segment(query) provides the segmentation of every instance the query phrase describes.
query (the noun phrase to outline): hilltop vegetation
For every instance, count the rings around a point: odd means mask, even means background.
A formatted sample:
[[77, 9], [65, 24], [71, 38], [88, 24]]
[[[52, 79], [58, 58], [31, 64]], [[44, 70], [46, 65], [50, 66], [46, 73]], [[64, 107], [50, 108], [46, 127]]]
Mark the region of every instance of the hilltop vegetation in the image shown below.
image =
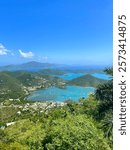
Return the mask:
[[[65, 117], [61, 117], [55, 118], [51, 117], [47, 118], [42, 116], [42, 120], [35, 122], [32, 120], [28, 119], [24, 119], [17, 121], [14, 125], [10, 126], [3, 130], [1, 130], [1, 137], [0, 148], [3, 150], [14, 150], [12, 149], [21, 150], [56, 150], [54, 149], [61, 150], [70, 150], [77, 149], [81, 150], [85, 149], [90, 150], [111, 150], [111, 149], [107, 141], [103, 136], [103, 132], [98, 129], [97, 126], [93, 120], [85, 115], [73, 115], [69, 114]], [[65, 113], [59, 110], [59, 114], [60, 113], [64, 114]]]
[[[6, 110], [7, 116], [0, 117], [4, 120], [4, 125], [8, 119], [14, 123], [6, 128], [0, 130], [1, 134], [0, 145], [1, 150], [15, 150], [13, 149], [20, 150], [56, 150], [54, 149], [61, 150], [66, 150], [66, 149], [70, 150], [77, 149], [81, 150], [85, 149], [92, 150], [111, 150], [111, 139], [107, 138], [105, 134], [104, 128], [100, 128], [104, 125], [102, 121], [97, 122], [94, 118], [98, 113], [98, 108], [99, 102], [94, 100], [95, 98], [92, 94], [88, 99], [79, 101], [80, 103], [69, 102], [65, 105], [61, 107], [62, 106], [55, 106], [50, 109], [50, 107], [44, 111], [45, 110], [41, 111], [41, 108], [33, 109], [24, 110], [23, 112], [21, 109], [21, 114], [18, 114], [20, 108], [18, 106], [16, 109], [8, 110], [6, 105]], [[10, 111], [9, 115], [7, 111]], [[113, 134], [110, 134], [110, 138], [111, 136]], [[107, 130], [108, 131], [111, 129]]]

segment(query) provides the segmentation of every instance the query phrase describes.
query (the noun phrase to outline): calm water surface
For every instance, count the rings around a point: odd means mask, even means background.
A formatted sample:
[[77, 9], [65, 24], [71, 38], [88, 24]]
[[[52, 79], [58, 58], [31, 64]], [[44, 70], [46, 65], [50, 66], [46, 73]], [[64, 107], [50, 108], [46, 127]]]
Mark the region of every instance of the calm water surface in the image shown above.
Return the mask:
[[57, 101], [62, 102], [68, 100], [72, 100], [77, 101], [81, 98], [86, 98], [90, 95], [89, 94], [94, 92], [95, 90], [95, 88], [91, 87], [87, 87], [71, 86], [66, 86], [66, 88], [64, 89], [62, 89], [54, 87], [50, 87], [46, 89], [43, 89], [32, 92], [30, 96], [28, 96], [27, 100], [42, 101]]

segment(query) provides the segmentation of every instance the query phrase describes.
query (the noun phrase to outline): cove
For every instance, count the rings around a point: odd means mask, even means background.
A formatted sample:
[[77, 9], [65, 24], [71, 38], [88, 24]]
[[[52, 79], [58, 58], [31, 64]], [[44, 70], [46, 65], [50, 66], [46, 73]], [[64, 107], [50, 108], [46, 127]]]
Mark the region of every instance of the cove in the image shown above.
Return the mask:
[[67, 100], [70, 100], [77, 101], [81, 98], [86, 98], [90, 95], [88, 94], [95, 92], [95, 88], [91, 87], [87, 87], [71, 86], [67, 86], [63, 89], [62, 89], [55, 87], [50, 87], [46, 89], [42, 89], [32, 92], [27, 98], [27, 100], [36, 101], [52, 101], [63, 102]]

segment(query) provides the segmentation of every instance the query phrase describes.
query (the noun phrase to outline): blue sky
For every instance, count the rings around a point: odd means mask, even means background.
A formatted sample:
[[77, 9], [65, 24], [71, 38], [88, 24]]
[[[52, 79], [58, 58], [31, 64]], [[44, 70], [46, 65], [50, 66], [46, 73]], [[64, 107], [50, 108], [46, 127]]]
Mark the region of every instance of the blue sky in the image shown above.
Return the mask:
[[0, 65], [7, 64], [13, 64], [22, 63], [35, 60], [36, 61], [52, 63], [66, 64], [87, 65], [104, 65], [108, 66], [112, 64], [112, 0], [0, 0], [0, 61]]

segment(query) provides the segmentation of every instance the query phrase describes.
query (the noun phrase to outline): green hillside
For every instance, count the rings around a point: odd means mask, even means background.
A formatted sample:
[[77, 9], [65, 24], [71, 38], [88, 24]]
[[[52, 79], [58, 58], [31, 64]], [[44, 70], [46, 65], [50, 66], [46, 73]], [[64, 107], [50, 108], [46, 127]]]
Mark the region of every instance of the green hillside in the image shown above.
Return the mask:
[[24, 71], [7, 72], [9, 71], [5, 72], [0, 72], [0, 100], [9, 99], [23, 98], [27, 95], [28, 95], [30, 91], [33, 91], [37, 89], [50, 87], [51, 86], [61, 87], [62, 88], [65, 84], [66, 81], [57, 77], [50, 76], [48, 75], [44, 75], [37, 73], [33, 72], [35, 73]]
[[25, 86], [29, 87], [30, 86], [37, 86], [42, 84], [45, 79], [50, 78], [48, 76], [44, 76], [37, 73], [30, 72], [26, 71], [16, 71], [14, 72], [7, 72], [9, 75], [17, 79], [21, 83]]
[[100, 84], [105, 83], [107, 80], [100, 79], [93, 76], [89, 74], [86, 74], [86, 75], [73, 79], [67, 83], [70, 85], [74, 85], [88, 87], [96, 87]]
[[7, 73], [5, 72], [1, 72], [0, 75], [0, 100], [2, 100], [6, 98], [17, 98], [22, 97], [23, 94], [24, 96], [24, 91], [22, 87], [22, 85], [16, 78], [11, 76]]

